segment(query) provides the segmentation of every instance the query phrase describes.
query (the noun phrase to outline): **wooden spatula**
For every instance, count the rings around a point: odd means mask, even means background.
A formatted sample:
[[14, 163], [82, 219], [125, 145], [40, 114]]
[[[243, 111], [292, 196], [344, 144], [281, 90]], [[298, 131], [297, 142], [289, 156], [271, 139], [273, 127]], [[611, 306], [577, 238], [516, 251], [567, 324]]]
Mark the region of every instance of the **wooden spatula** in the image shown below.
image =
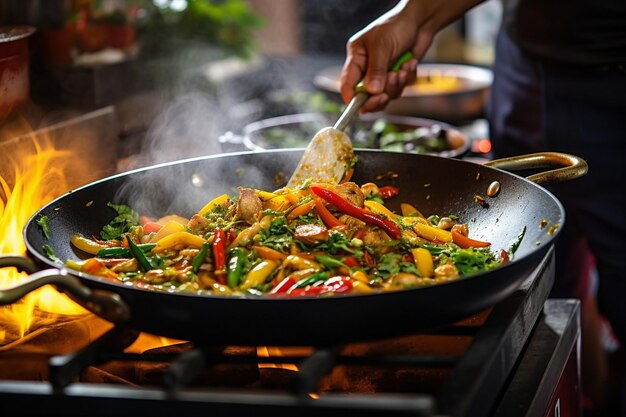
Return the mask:
[[[340, 183], [355, 162], [355, 157], [352, 146], [351, 139], [343, 132], [369, 96], [362, 82], [355, 88], [356, 93], [333, 127], [326, 127], [317, 132], [307, 147], [299, 163], [287, 184], [288, 187], [294, 187], [311, 178], [315, 182]], [[397, 59], [389, 71], [397, 71], [403, 63], [412, 58], [412, 52], [406, 52]]]

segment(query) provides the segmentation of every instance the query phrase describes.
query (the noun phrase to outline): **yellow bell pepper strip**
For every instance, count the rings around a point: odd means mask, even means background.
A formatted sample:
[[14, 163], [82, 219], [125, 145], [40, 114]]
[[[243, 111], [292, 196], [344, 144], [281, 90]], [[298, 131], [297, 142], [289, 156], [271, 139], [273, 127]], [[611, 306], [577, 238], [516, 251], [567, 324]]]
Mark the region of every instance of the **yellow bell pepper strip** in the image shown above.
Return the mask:
[[105, 265], [95, 258], [90, 258], [81, 264], [68, 262], [67, 266], [71, 268], [91, 274], [111, 279], [117, 279], [118, 275], [105, 266]]
[[240, 284], [242, 276], [245, 263], [248, 253], [244, 248], [240, 247], [236, 247], [229, 252], [227, 272], [227, 283], [230, 288], [234, 288]]
[[401, 203], [400, 206], [401, 214], [406, 217], [410, 216], [414, 216], [425, 219], [427, 218], [416, 208], [410, 204], [406, 203]]
[[472, 239], [454, 230], [451, 233], [452, 241], [460, 247], [466, 249], [472, 247], [486, 247], [492, 244], [489, 242]]
[[282, 195], [278, 195], [264, 203], [264, 208], [272, 210], [276, 212], [280, 212], [286, 210], [292, 204], [286, 196]]
[[274, 193], [261, 190], [255, 189], [255, 191], [257, 195], [262, 202], [268, 201], [277, 196], [278, 195]]
[[298, 217], [307, 215], [315, 206], [315, 203], [312, 199], [311, 201], [301, 204], [294, 208], [287, 216], [287, 220], [292, 220], [298, 218]]
[[297, 270], [313, 269], [317, 271], [322, 269], [321, 265], [316, 262], [297, 255], [288, 255], [285, 259], [281, 265], [285, 268], [289, 268]]
[[226, 265], [225, 263], [226, 259], [225, 247], [226, 239], [225, 232], [220, 228], [214, 228], [214, 237], [212, 249], [213, 251], [214, 268], [217, 279], [221, 284], [226, 284], [227, 282], [225, 275], [226, 273]]
[[110, 248], [110, 246], [98, 242], [77, 234], [71, 236], [70, 241], [75, 247], [81, 250], [90, 254], [95, 255], [101, 250], [105, 249]]
[[189, 221], [190, 220], [186, 218], [179, 215], [174, 214], [168, 215], [167, 215], [160, 218], [155, 222], [163, 226], [164, 226], [171, 221], [173, 221], [179, 223], [183, 225], [187, 225]]
[[202, 216], [203, 216], [212, 211], [216, 206], [220, 205], [220, 206], [229, 200], [229, 198], [230, 198], [228, 194], [222, 194], [209, 202], [197, 213]]
[[159, 252], [167, 250], [176, 248], [178, 246], [189, 248], [200, 249], [206, 240], [197, 235], [187, 232], [182, 231], [168, 235], [156, 242], [156, 246], [154, 247], [153, 252]]
[[452, 241], [452, 236], [450, 232], [446, 230], [440, 229], [436, 227], [427, 225], [422, 223], [415, 223], [413, 226], [413, 230], [421, 237], [430, 241], [440, 243], [447, 243]]
[[147, 257], [145, 253], [135, 244], [129, 236], [126, 236], [127, 241], [131, 255], [137, 260], [141, 269], [145, 272], [154, 269], [154, 267], [151, 262]]
[[434, 265], [431, 253], [427, 249], [423, 248], [415, 248], [410, 250], [413, 256], [416, 267], [422, 277], [432, 277], [434, 274]]
[[363, 209], [352, 204], [337, 194], [330, 190], [313, 184], [310, 188], [313, 193], [332, 204], [341, 212], [357, 218], [367, 223], [374, 224], [382, 229], [393, 239], [400, 240], [402, 236], [400, 228], [391, 220], [383, 217], [369, 210]]
[[285, 259], [287, 255], [281, 252], [274, 249], [267, 247], [254, 245], [250, 248], [258, 253], [258, 256], [264, 259], [268, 259], [281, 261]]
[[241, 231], [230, 244], [227, 249], [229, 250], [238, 246], [246, 246], [253, 240], [254, 236], [258, 234], [261, 228], [261, 225], [258, 221], [251, 226]]
[[197, 255], [193, 258], [192, 263], [192, 271], [197, 274], [199, 271], [205, 259], [209, 249], [210, 245], [209, 241], [205, 241], [202, 245]]
[[325, 206], [321, 198], [314, 196], [314, 203], [315, 209], [322, 221], [329, 229], [340, 226], [346, 226], [334, 216], [330, 212]]
[[260, 285], [264, 283], [274, 270], [278, 267], [279, 263], [275, 261], [271, 260], [264, 260], [258, 264], [247, 273], [242, 284], [240, 286], [240, 290], [246, 290]]
[[379, 214], [392, 220], [396, 218], [396, 214], [392, 212], [386, 207], [382, 204], [373, 200], [366, 200], [364, 203], [365, 206], [373, 212]]
[[185, 226], [175, 221], [171, 221], [167, 223], [160, 229], [149, 239], [148, 243], [155, 243], [167, 236], [177, 233], [185, 231]]

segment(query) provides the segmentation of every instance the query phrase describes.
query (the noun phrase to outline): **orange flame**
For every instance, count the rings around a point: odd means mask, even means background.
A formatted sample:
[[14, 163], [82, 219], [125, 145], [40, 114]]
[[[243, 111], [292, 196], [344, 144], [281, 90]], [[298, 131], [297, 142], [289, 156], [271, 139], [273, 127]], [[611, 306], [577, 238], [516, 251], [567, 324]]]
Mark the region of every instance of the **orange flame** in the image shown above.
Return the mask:
[[[63, 174], [64, 166], [70, 163], [77, 163], [72, 151], [56, 151], [49, 138], [36, 138], [32, 136], [35, 153], [26, 155], [12, 155], [14, 177], [11, 183], [0, 175], [0, 254], [13, 254], [24, 255], [26, 250], [21, 231], [30, 217], [41, 207], [54, 198], [68, 191], [70, 187]], [[36, 311], [70, 315], [83, 315], [86, 311], [66, 297], [47, 287], [45, 287], [30, 294], [18, 303], [0, 309], [0, 344], [12, 338], [20, 338], [27, 334], [33, 323]], [[20, 273], [14, 268], [2, 268], [0, 272], [0, 288], [6, 288], [17, 284], [26, 278], [26, 274]]]

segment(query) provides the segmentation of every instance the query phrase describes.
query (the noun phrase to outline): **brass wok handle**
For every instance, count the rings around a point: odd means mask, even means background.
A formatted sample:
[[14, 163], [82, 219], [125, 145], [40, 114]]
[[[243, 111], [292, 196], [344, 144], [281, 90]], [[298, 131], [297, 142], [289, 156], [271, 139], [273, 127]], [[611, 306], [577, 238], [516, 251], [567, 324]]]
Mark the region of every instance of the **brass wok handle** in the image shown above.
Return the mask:
[[0, 289], [0, 305], [8, 305], [17, 301], [32, 291], [45, 285], [52, 284], [60, 290], [67, 292], [70, 297], [84, 307], [108, 321], [116, 323], [125, 323], [131, 318], [130, 309], [118, 294], [106, 290], [92, 289], [82, 284], [79, 279], [69, 273], [68, 269], [48, 269], [39, 271], [34, 262], [25, 257], [15, 256], [2, 256], [0, 260], [0, 268], [7, 267], [15, 267], [30, 274], [28, 280], [11, 288]]
[[553, 169], [528, 176], [527, 179], [537, 184], [551, 184], [563, 182], [578, 178], [584, 176], [588, 170], [588, 166], [585, 160], [579, 157], [570, 154], [554, 152], [542, 152], [530, 154], [510, 157], [490, 161], [484, 164], [490, 167], [502, 169], [508, 171], [515, 171], [533, 169], [551, 168], [555, 166], [561, 166], [562, 168]]

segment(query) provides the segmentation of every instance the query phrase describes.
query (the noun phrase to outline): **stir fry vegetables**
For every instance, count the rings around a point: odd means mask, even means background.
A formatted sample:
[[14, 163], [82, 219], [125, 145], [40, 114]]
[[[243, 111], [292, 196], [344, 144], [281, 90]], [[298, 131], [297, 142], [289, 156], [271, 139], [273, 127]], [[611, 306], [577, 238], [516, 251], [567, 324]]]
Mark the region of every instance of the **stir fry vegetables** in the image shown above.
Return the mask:
[[418, 209], [407, 203], [400, 204], [401, 213], [394, 213], [384, 203], [391, 198], [401, 198], [401, 190], [390, 186], [380, 187], [372, 183], [361, 185], [349, 182], [338, 185], [308, 182], [297, 188], [284, 188], [271, 192], [242, 187], [236, 200], [225, 193], [210, 201], [189, 219], [174, 214], [157, 220], [140, 216], [127, 206], [109, 204], [119, 215], [96, 237], [72, 236], [71, 243], [77, 248], [94, 256], [84, 261], [67, 261], [67, 267], [139, 287], [159, 291], [245, 296], [289, 297], [294, 296], [324, 296], [336, 294], [360, 294], [407, 289], [431, 285], [492, 269], [507, 261], [512, 254], [502, 249], [497, 256], [491, 250], [490, 243], [470, 237], [468, 224], [460, 223], [455, 215], [424, 217]]

